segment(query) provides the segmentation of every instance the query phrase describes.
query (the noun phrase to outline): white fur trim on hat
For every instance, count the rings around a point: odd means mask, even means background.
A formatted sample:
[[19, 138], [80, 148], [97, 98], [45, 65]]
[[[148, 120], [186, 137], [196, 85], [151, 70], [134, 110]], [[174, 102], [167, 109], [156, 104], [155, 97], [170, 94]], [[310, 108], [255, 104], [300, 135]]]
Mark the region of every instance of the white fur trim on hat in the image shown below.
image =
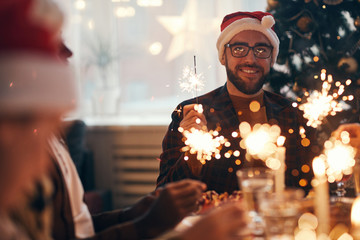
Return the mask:
[[217, 41], [218, 56], [220, 61], [222, 65], [225, 65], [224, 52], [224, 45], [228, 43], [235, 35], [242, 31], [249, 30], [257, 31], [263, 33], [268, 39], [273, 47], [272, 58], [271, 66], [275, 63], [278, 55], [279, 49], [279, 40], [275, 32], [271, 28], [275, 23], [273, 17], [269, 15], [263, 17], [261, 23], [258, 19], [254, 18], [244, 18], [237, 20], [233, 22], [222, 31]]
[[14, 113], [38, 110], [49, 112], [55, 112], [64, 113], [74, 109], [77, 103], [77, 93], [76, 84], [71, 69], [65, 63], [61, 63], [55, 59], [47, 56], [19, 53], [14, 53], [0, 56], [0, 113], [9, 112], [14, 112]]

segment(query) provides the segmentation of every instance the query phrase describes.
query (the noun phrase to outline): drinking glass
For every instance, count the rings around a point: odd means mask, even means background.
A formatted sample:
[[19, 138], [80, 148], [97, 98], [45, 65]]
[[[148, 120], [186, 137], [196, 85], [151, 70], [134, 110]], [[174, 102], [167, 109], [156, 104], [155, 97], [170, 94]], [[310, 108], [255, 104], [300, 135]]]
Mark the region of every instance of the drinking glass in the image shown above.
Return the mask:
[[268, 194], [266, 198], [261, 199], [260, 208], [260, 213], [264, 220], [265, 226], [265, 231], [266, 239], [272, 240], [279, 239], [294, 239], [294, 232], [298, 222], [301, 212], [302, 207], [301, 202], [304, 196], [304, 191], [300, 189], [287, 189], [280, 193], [274, 193]]
[[272, 170], [265, 168], [246, 168], [237, 171], [237, 176], [240, 188], [241, 188], [247, 209], [251, 220], [249, 226], [253, 234], [260, 235], [264, 233], [264, 223], [259, 213], [259, 207], [260, 199], [266, 197], [266, 194], [273, 192], [274, 180], [274, 175]]
[[340, 198], [344, 197], [346, 193], [345, 184], [345, 182], [349, 180], [351, 177], [351, 175], [346, 175], [344, 174], [342, 179], [338, 181], [336, 181], [336, 187], [335, 191], [334, 191], [337, 197]]

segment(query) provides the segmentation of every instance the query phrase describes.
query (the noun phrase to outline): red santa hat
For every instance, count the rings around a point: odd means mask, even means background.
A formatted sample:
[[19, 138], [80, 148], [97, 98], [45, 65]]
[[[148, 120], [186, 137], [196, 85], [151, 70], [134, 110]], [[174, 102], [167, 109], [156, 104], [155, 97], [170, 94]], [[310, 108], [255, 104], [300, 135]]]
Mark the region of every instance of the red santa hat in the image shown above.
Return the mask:
[[225, 16], [221, 25], [221, 33], [217, 41], [218, 56], [221, 63], [223, 65], [225, 64], [224, 53], [224, 45], [228, 43], [235, 35], [242, 31], [246, 30], [250, 30], [257, 31], [262, 33], [268, 38], [271, 43], [273, 47], [272, 58], [272, 66], [276, 61], [279, 50], [279, 40], [273, 28], [275, 21], [272, 15], [269, 13], [258, 11], [255, 12], [236, 12]]
[[74, 108], [77, 99], [77, 94], [75, 82], [72, 72], [68, 65], [60, 58], [61, 44], [61, 39], [60, 34], [63, 21], [63, 16], [58, 7], [52, 2], [48, 0], [13, 0], [9, 1], [0, 1], [0, 109], [0, 113], [5, 112], [14, 112], [34, 110], [57, 111], [64, 112]]

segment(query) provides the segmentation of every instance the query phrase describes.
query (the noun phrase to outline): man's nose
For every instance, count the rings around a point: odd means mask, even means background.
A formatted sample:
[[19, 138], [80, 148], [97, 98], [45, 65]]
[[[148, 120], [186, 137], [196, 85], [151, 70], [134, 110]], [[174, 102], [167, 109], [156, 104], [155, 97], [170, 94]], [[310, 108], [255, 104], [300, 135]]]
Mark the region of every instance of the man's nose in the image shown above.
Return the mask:
[[246, 62], [256, 62], [257, 60], [255, 56], [253, 51], [255, 50], [251, 49], [250, 49], [248, 53], [245, 57], [243, 57]]

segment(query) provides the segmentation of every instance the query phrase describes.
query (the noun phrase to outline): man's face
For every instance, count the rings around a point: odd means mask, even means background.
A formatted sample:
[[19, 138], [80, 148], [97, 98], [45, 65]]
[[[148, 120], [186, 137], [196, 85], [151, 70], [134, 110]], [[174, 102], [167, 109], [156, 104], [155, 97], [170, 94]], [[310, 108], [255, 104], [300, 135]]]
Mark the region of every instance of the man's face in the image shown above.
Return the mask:
[[49, 162], [47, 146], [47, 142], [52, 133], [57, 130], [60, 124], [60, 115], [49, 115], [36, 114], [10, 115], [0, 115], [0, 188], [3, 193], [0, 199], [0, 208], [11, 207], [22, 194], [27, 191], [32, 182], [43, 175], [47, 170]]
[[[268, 57], [270, 58], [263, 59], [255, 57], [252, 48], [249, 52], [245, 57], [237, 58], [232, 56], [230, 48], [226, 47], [225, 50], [225, 65], [227, 73], [228, 79], [237, 89], [243, 93], [250, 95], [256, 93], [261, 89], [270, 70], [272, 56]], [[271, 46], [270, 42], [265, 35], [259, 32], [250, 30], [246, 30], [241, 32], [236, 35], [230, 40], [229, 44], [240, 43], [252, 47], [259, 45], [266, 45]]]

